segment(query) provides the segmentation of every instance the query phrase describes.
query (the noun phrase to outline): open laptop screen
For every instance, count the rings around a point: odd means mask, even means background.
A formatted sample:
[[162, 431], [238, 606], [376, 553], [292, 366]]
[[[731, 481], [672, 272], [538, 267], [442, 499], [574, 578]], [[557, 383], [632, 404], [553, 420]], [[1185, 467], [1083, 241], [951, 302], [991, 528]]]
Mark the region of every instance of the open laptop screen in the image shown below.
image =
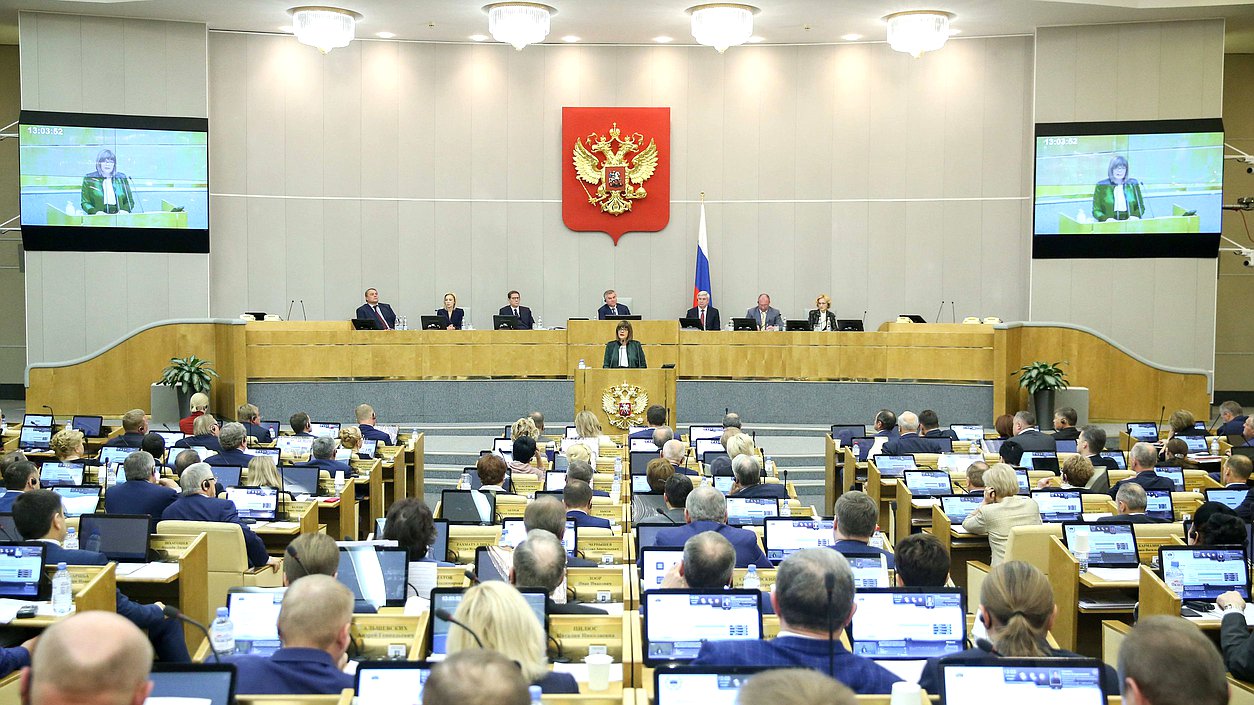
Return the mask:
[[1087, 538], [1089, 565], [1094, 567], [1113, 568], [1134, 568], [1140, 565], [1134, 530], [1132, 523], [1090, 523], [1068, 522], [1064, 524], [1064, 539], [1067, 546], [1073, 553], [1080, 549]]
[[148, 515], [132, 515], [98, 514], [85, 514], [80, 517], [80, 545], [85, 550], [103, 553], [109, 560], [121, 562], [146, 562], [150, 535], [150, 519]]
[[309, 432], [316, 437], [328, 437], [338, 439], [340, 431], [340, 424], [332, 422], [311, 422]]
[[230, 618], [235, 626], [236, 653], [263, 656], [269, 656], [281, 646], [277, 628], [277, 623], [285, 590], [281, 588], [237, 588], [228, 590], [227, 603]]
[[423, 689], [431, 671], [432, 663], [417, 661], [396, 661], [384, 662], [361, 662], [356, 671], [355, 678], [356, 702], [360, 705], [421, 705]]
[[1250, 579], [1244, 547], [1215, 547], [1161, 546], [1159, 549], [1163, 580], [1182, 600], [1213, 601], [1222, 593], [1235, 590], [1248, 600]]
[[1172, 466], [1159, 466], [1154, 469], [1155, 474], [1160, 477], [1164, 477], [1170, 479], [1173, 483], [1173, 490], [1179, 492], [1185, 491], [1184, 475], [1182, 467]]
[[684, 547], [652, 547], [641, 550], [642, 557], [641, 562], [643, 569], [641, 573], [641, 590], [661, 589], [663, 580], [672, 567], [682, 560]]
[[340, 555], [337, 579], [352, 590], [356, 599], [365, 601], [377, 608], [385, 606], [399, 607], [404, 605], [406, 597], [406, 584], [408, 573], [408, 553], [406, 549], [365, 544], [339, 546]]
[[1205, 493], [1206, 500], [1219, 502], [1234, 510], [1244, 502], [1249, 492], [1248, 489], [1206, 488]]
[[868, 553], [859, 555], [844, 554], [852, 570], [855, 589], [859, 590], [870, 588], [880, 588], [889, 587], [887, 561], [886, 557], [878, 553]]
[[1042, 521], [1046, 523], [1055, 523], [1067, 521], [1077, 521], [1081, 518], [1083, 511], [1081, 493], [1077, 490], [1046, 489], [1031, 491], [1031, 498], [1036, 501], [1039, 508]]
[[705, 641], [737, 639], [756, 640], [762, 637], [762, 618], [759, 608], [760, 592], [756, 590], [708, 590], [681, 589], [677, 590], [651, 590], [642, 594], [641, 602], [645, 648], [644, 655], [645, 664], [652, 667], [666, 662], [685, 662], [694, 659]]
[[721, 426], [690, 426], [689, 433], [689, 443], [695, 448], [697, 440], [707, 439], [720, 440], [725, 429]]
[[480, 492], [476, 490], [443, 490], [441, 496], [441, 518], [448, 520], [450, 524], [480, 524], [487, 525], [493, 523], [495, 512], [495, 492]]
[[901, 478], [906, 470], [916, 469], [916, 463], [913, 455], [890, 455], [880, 454], [874, 456], [873, 460], [881, 476], [885, 478]]
[[41, 543], [26, 544], [14, 543], [2, 543], [0, 547], [0, 598], [10, 598], [22, 600], [36, 600], [40, 598], [40, 584], [44, 574], [45, 554], [45, 546]]
[[275, 439], [275, 446], [284, 454], [295, 456], [306, 456], [310, 454], [312, 443], [314, 438], [310, 436], [280, 436]]
[[964, 494], [944, 496], [940, 498], [942, 507], [951, 524], [961, 524], [967, 516], [982, 504], [984, 499], [982, 494]]
[[45, 462], [40, 469], [40, 481], [41, 487], [48, 488], [59, 485], [81, 485], [83, 480], [84, 466], [76, 463]]
[[[461, 628], [437, 616], [438, 610], [446, 610], [451, 615], [456, 615], [457, 609], [463, 599], [464, 588], [434, 588], [431, 593], [430, 619], [429, 626], [431, 654], [446, 654], [449, 630]], [[532, 609], [538, 621], [547, 633], [547, 610], [544, 591], [540, 589], [523, 589], [519, 591]]]
[[194, 702], [200, 705], [229, 705], [234, 702], [236, 670], [232, 664], [158, 663], [153, 664], [149, 680], [153, 683], [148, 702], [179, 702]]
[[984, 429], [981, 425], [951, 424], [950, 428], [956, 435], [958, 440], [970, 442], [973, 441], [983, 441], [984, 437]]
[[1146, 514], [1152, 518], [1158, 519], [1169, 522], [1174, 520], [1174, 506], [1172, 497], [1170, 492], [1163, 490], [1146, 490], [1147, 502]]
[[80, 431], [88, 438], [97, 438], [102, 436], [102, 425], [103, 419], [99, 416], [73, 416], [71, 422], [71, 427]]
[[728, 524], [733, 526], [756, 525], [761, 525], [766, 517], [778, 516], [779, 511], [777, 498], [745, 497], [727, 497], [726, 501], [728, 517]]
[[278, 493], [277, 488], [261, 487], [227, 487], [225, 497], [235, 505], [238, 515], [242, 518], [266, 521], [273, 521], [277, 515]]
[[24, 450], [48, 450], [50, 447], [51, 429], [45, 427], [23, 426], [21, 430], [19, 441], [19, 447]]
[[1100, 453], [1100, 457], [1114, 460], [1116, 464], [1116, 468], [1122, 470], [1127, 469], [1126, 457], [1122, 451], [1103, 451]]
[[659, 669], [654, 672], [655, 697], [653, 705], [690, 705], [697, 703], [704, 705], [735, 705], [741, 686], [758, 670], [754, 668], [734, 667], [695, 666]]
[[948, 472], [941, 470], [907, 470], [904, 474], [904, 480], [912, 495], [917, 496], [936, 496], [949, 494], [953, 492], [951, 478]]
[[53, 424], [53, 417], [50, 415], [36, 414], [25, 414], [23, 420], [22, 427], [29, 427], [51, 428]]
[[968, 703], [1029, 703], [1033, 705], [1105, 705], [1107, 696], [1102, 687], [1102, 664], [1095, 659], [1019, 659], [1001, 658], [983, 663], [956, 661], [941, 665], [941, 701], [957, 705]]
[[1127, 434], [1137, 441], [1153, 443], [1159, 441], [1159, 436], [1157, 424], [1153, 422], [1135, 422], [1127, 424]]
[[852, 650], [855, 654], [874, 659], [928, 659], [962, 651], [965, 637], [966, 619], [961, 588], [891, 588], [887, 589], [859, 589], [855, 595], [856, 613], [850, 629]]
[[833, 520], [827, 519], [772, 517], [764, 520], [763, 541], [767, 558], [777, 564], [799, 549], [829, 547], [834, 543]]
[[314, 496], [318, 495], [318, 486], [320, 474], [320, 469], [316, 467], [284, 467], [281, 472], [284, 489], [298, 495], [305, 494]]
[[97, 485], [60, 485], [50, 488], [61, 497], [64, 514], [68, 517], [74, 517], [94, 513], [99, 505], [101, 486]]

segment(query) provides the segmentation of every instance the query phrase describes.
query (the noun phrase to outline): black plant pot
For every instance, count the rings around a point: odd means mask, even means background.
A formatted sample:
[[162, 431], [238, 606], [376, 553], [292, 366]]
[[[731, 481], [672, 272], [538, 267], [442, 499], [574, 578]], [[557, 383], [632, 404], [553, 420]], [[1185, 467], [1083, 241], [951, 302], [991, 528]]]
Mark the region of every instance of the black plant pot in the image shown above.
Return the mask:
[[1039, 390], [1032, 395], [1034, 408], [1038, 425], [1042, 428], [1052, 428], [1052, 422], [1055, 405], [1056, 389], [1046, 389], [1044, 390]]

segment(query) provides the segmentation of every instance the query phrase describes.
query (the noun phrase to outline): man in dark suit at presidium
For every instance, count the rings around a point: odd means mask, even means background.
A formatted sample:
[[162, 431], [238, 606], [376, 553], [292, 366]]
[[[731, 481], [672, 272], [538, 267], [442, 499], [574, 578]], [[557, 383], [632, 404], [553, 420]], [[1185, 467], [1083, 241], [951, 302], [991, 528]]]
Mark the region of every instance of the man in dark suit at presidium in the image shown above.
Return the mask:
[[618, 303], [616, 290], [611, 289], [604, 292], [603, 296], [604, 300], [604, 304], [598, 311], [598, 319], [604, 320], [611, 315], [631, 315], [629, 308], [625, 305]]
[[535, 325], [535, 321], [530, 308], [520, 304], [521, 299], [519, 290], [512, 290], [507, 293], [508, 300], [508, 304], [500, 309], [498, 313], [503, 316], [512, 316], [519, 319], [521, 328], [528, 330], [533, 329]]
[[365, 303], [356, 310], [355, 318], [360, 319], [374, 320], [380, 329], [394, 329], [396, 325], [396, 316], [391, 306], [386, 303], [380, 303], [378, 289], [370, 288], [364, 292]]
[[697, 319], [701, 322], [703, 330], [719, 330], [721, 325], [719, 309], [709, 306], [709, 301], [710, 297], [708, 291], [699, 291], [697, 294], [697, 305], [686, 312], [685, 318]]

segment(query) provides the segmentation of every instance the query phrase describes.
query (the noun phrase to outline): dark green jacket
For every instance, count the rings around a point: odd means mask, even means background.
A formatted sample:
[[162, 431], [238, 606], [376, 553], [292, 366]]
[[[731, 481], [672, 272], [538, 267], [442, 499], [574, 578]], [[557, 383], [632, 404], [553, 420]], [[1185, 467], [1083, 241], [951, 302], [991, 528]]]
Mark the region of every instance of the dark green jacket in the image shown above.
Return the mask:
[[[1094, 192], [1092, 212], [1094, 219], [1100, 222], [1111, 219], [1115, 217], [1114, 202], [1114, 190], [1117, 186], [1106, 179], [1097, 184]], [[1129, 216], [1143, 217], [1144, 211], [1144, 203], [1139, 182], [1135, 180], [1129, 179], [1123, 185]]]
[[[643, 346], [638, 341], [630, 340], [627, 344], [627, 354], [628, 366], [634, 368], [647, 368]], [[619, 344], [617, 340], [612, 340], [606, 344], [603, 368], [615, 368], [619, 366]]]
[[[81, 189], [81, 208], [85, 213], [92, 214], [105, 211], [104, 198], [104, 178], [93, 172], [84, 177]], [[117, 202], [117, 206], [120, 211], [133, 212], [135, 207], [135, 203], [129, 179], [126, 175], [118, 173], [113, 176], [113, 186]]]

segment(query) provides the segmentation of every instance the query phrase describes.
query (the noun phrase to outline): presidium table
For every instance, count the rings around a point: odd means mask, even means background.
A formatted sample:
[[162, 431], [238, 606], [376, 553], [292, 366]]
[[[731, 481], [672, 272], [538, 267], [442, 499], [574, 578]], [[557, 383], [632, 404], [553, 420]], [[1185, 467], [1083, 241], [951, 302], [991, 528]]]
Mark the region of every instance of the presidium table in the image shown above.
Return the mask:
[[[1089, 419], [1099, 421], [1159, 419], [1161, 407], [1190, 409], [1198, 419], [1209, 417], [1209, 379], [1206, 371], [1168, 368], [1143, 359], [1089, 329], [1056, 323], [958, 324], [885, 323], [877, 332], [746, 332], [681, 330], [676, 320], [634, 321], [634, 336], [644, 344], [649, 370], [599, 370], [606, 342], [614, 338], [614, 321], [571, 320], [567, 329], [523, 331], [499, 330], [449, 331], [355, 331], [348, 321], [258, 322], [229, 319], [162, 321], [143, 328], [89, 356], [67, 362], [32, 364], [28, 369], [26, 408], [50, 407], [72, 413], [117, 417], [129, 409], [149, 407], [149, 389], [171, 357], [192, 354], [210, 360], [221, 376], [212, 389], [212, 409], [232, 410], [247, 400], [249, 383], [291, 382], [525, 379], [575, 380], [575, 408], [595, 410], [608, 428], [605, 397], [610, 388], [623, 384], [640, 388], [654, 402], [676, 409], [676, 383], [693, 380], [936, 383], [991, 385], [993, 416], [1031, 406], [1011, 373], [1031, 361], [1064, 361], [1071, 385], [1089, 388]], [[834, 423], [837, 419], [815, 418], [814, 424]], [[611, 407], [617, 414], [621, 400], [613, 396]], [[582, 359], [590, 369], [578, 369]]]

